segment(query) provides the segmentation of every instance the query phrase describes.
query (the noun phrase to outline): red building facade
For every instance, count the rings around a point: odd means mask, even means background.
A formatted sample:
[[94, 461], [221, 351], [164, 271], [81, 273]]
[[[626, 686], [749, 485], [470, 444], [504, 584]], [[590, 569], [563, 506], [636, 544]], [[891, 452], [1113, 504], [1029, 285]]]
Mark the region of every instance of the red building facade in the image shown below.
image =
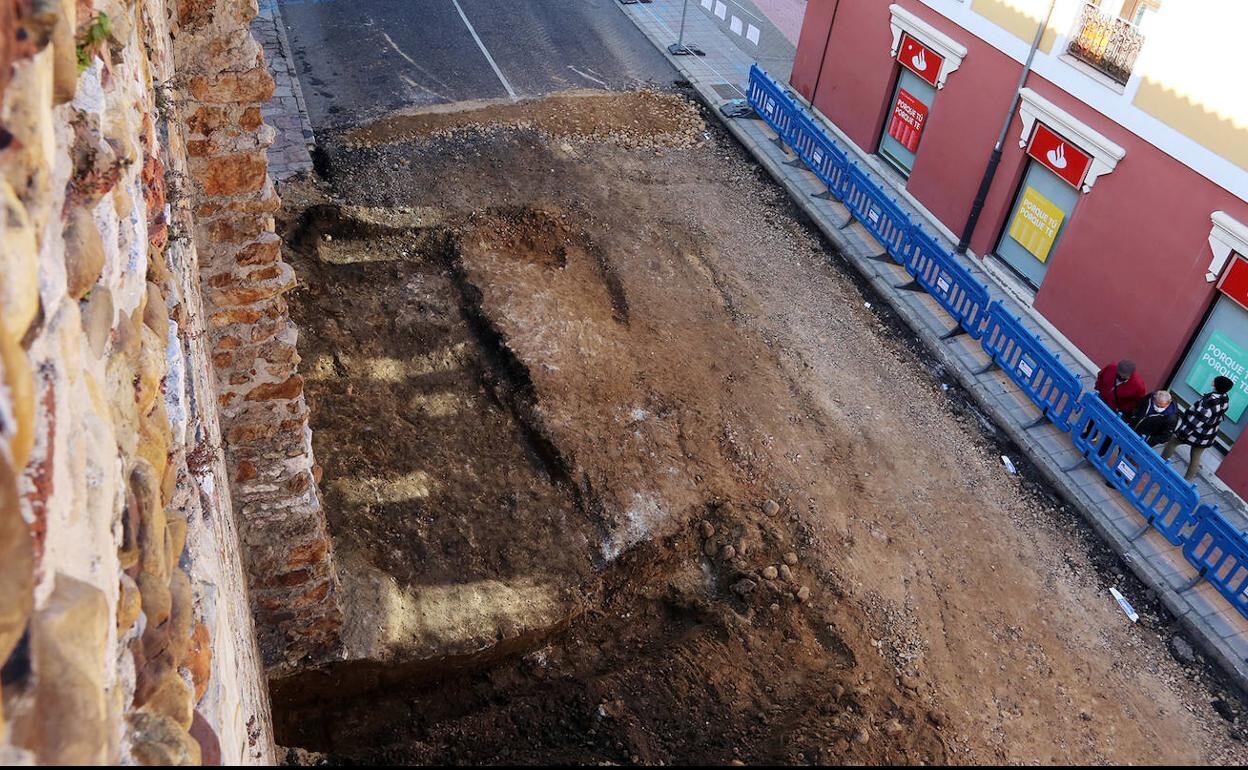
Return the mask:
[[[1224, 278], [1248, 253], [1248, 209], [1245, 172], [1132, 105], [1131, 95], [1146, 85], [1127, 76], [1123, 84], [1068, 58], [1076, 32], [1065, 39], [1050, 32], [1042, 39], [1039, 63], [1028, 77], [1006, 134], [1002, 158], [969, 246], [976, 259], [1094, 363], [1133, 358], [1150, 388], [1171, 388], [1181, 400], [1195, 398], [1206, 374], [1231, 372], [1244, 405], [1248, 400], [1248, 360], [1248, 288]], [[971, 15], [974, 8], [1001, 4], [906, 0], [895, 3], [827, 0], [809, 3], [790, 83], [832, 124], [862, 151], [876, 156], [878, 168], [956, 242], [964, 228], [993, 147], [1019, 85], [1028, 40]], [[1241, 421], [1248, 426], [1248, 411], [1232, 410], [1223, 443], [1228, 452], [1217, 474], [1242, 496], [1248, 496], [1248, 439], [1236, 445]]]

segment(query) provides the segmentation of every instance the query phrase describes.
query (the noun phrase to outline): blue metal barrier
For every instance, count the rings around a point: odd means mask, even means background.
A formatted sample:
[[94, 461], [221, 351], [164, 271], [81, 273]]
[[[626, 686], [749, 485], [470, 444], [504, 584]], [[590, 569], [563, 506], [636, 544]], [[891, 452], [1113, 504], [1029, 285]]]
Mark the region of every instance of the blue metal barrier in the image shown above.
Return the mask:
[[796, 123], [796, 138], [793, 146], [795, 151], [813, 172], [827, 187], [829, 192], [839, 198], [843, 197], [842, 187], [848, 163], [845, 155], [816, 123], [812, 117], [803, 110], [799, 113]]
[[1149, 525], [1153, 526], [1173, 545], [1181, 545], [1199, 501], [1195, 487], [1180, 476], [1093, 391], [1083, 394], [1080, 404], [1080, 419], [1070, 434], [1075, 447], [1137, 510]]
[[793, 100], [776, 81], [755, 65], [751, 67], [750, 79], [747, 88], [747, 99], [756, 112], [775, 130], [779, 138], [786, 143], [791, 143], [794, 124], [798, 111], [797, 106]]
[[1063, 431], [1070, 431], [1082, 390], [1078, 377], [1041, 343], [1037, 336], [1025, 328], [1020, 320], [1009, 313], [999, 301], [994, 301], [990, 306], [981, 345], [994, 364], [1000, 367], [1024, 392], [1042, 412], [1042, 418], [1047, 418]]
[[972, 277], [969, 271], [957, 262], [953, 255], [943, 250], [931, 237], [915, 225], [910, 236], [911, 246], [907, 269], [917, 283], [931, 295], [954, 319], [962, 330], [978, 341], [982, 335], [990, 304], [990, 299], [987, 287], [981, 282]]
[[847, 169], [842, 187], [843, 191], [842, 199], [844, 204], [859, 222], [884, 246], [888, 254], [898, 263], [905, 265], [908, 259], [910, 235], [913, 225], [909, 219], [857, 165], [851, 163]]
[[1202, 577], [1215, 587], [1230, 604], [1244, 617], [1248, 619], [1248, 545], [1243, 534], [1229, 524], [1216, 508], [1208, 505], [1201, 505], [1194, 514], [1195, 527], [1184, 545], [1184, 555]]

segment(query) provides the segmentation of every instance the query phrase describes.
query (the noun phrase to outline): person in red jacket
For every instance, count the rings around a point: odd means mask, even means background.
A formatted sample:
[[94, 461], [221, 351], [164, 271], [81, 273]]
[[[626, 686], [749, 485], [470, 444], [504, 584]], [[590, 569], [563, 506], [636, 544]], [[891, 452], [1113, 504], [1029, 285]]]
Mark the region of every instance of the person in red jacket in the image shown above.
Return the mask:
[[1137, 372], [1135, 362], [1124, 359], [1109, 364], [1100, 370], [1096, 383], [1096, 389], [1101, 399], [1120, 415], [1129, 415], [1146, 398], [1147, 392], [1144, 382]]

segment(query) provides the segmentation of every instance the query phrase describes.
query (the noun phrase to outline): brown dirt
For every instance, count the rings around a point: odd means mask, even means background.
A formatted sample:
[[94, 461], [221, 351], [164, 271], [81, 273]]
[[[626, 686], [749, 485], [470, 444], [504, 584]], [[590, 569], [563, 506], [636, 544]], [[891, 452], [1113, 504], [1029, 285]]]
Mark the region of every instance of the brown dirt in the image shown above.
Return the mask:
[[502, 100], [452, 104], [399, 113], [350, 131], [344, 135], [345, 141], [357, 146], [373, 146], [392, 142], [442, 138], [458, 133], [487, 134], [506, 129], [533, 129], [547, 138], [615, 143], [627, 147], [689, 147], [703, 140], [703, 121], [691, 103], [674, 94], [651, 90], [617, 92], [573, 91], [518, 103]]
[[[693, 148], [642, 152], [610, 144], [571, 148], [528, 128], [442, 136], [378, 147], [333, 147], [322, 165], [340, 199], [371, 207], [437, 207], [445, 217], [438, 229], [359, 230], [352, 237], [376, 240], [382, 261], [332, 265], [320, 258], [324, 237], [305, 219], [294, 258], [306, 288], [293, 299], [309, 381], [315, 435], [336, 541], [412, 596], [460, 596], [448, 586], [479, 585], [505, 599], [483, 604], [497, 631], [493, 655], [481, 628], [462, 618], [464, 646], [427, 633], [381, 667], [345, 666], [274, 684], [279, 740], [351, 762], [491, 762], [1244, 763], [1243, 733], [1210, 705], [1234, 719], [1243, 708], [1206, 666], [1179, 666], [1166, 651], [1170, 622], [1076, 518], [1037, 486], [1000, 468], [1001, 445], [887, 315], [798, 217], [783, 196], [721, 133]], [[412, 478], [417, 470], [430, 492], [379, 505], [351, 490], [357, 479]], [[1106, 591], [1115, 584], [1145, 611], [1141, 625], [1128, 624]], [[535, 585], [555, 598], [510, 616], [499, 608]], [[362, 617], [384, 624], [397, 610], [388, 605]], [[411, 408], [416, 397], [456, 408]], [[293, 217], [308, 203], [288, 194]]]

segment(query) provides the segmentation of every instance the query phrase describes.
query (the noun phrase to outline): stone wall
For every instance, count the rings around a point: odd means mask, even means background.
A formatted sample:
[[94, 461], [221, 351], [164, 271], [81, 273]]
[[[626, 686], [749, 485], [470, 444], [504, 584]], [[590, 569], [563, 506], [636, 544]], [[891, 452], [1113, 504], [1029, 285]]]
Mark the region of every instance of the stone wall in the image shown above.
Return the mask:
[[319, 507], [291, 331], [280, 296], [293, 280], [280, 260], [270, 214], [277, 205], [262, 158], [267, 135], [257, 111], [268, 87], [245, 22], [256, 11], [252, 0], [2, 0], [0, 4], [0, 761], [7, 763], [255, 764], [274, 760], [266, 681], [249, 607], [245, 563], [256, 578], [252, 599], [265, 630], [265, 659], [279, 669], [298, 659], [333, 652], [337, 621], [336, 584]]
[[184, 94], [196, 227], [212, 356], [220, 388], [220, 407], [233, 495], [237, 507], [262, 655], [272, 674], [279, 675], [301, 663], [338, 656], [340, 632], [339, 586], [318, 488], [302, 380], [297, 372], [296, 329], [290, 320], [283, 295], [296, 285], [292, 268], [280, 259], [280, 239], [274, 232], [273, 214], [281, 204], [267, 174], [266, 150], [273, 140], [273, 130], [262, 122], [261, 109], [273, 94], [274, 82], [248, 26], [257, 13], [256, 0], [180, 0], [175, 51]]

